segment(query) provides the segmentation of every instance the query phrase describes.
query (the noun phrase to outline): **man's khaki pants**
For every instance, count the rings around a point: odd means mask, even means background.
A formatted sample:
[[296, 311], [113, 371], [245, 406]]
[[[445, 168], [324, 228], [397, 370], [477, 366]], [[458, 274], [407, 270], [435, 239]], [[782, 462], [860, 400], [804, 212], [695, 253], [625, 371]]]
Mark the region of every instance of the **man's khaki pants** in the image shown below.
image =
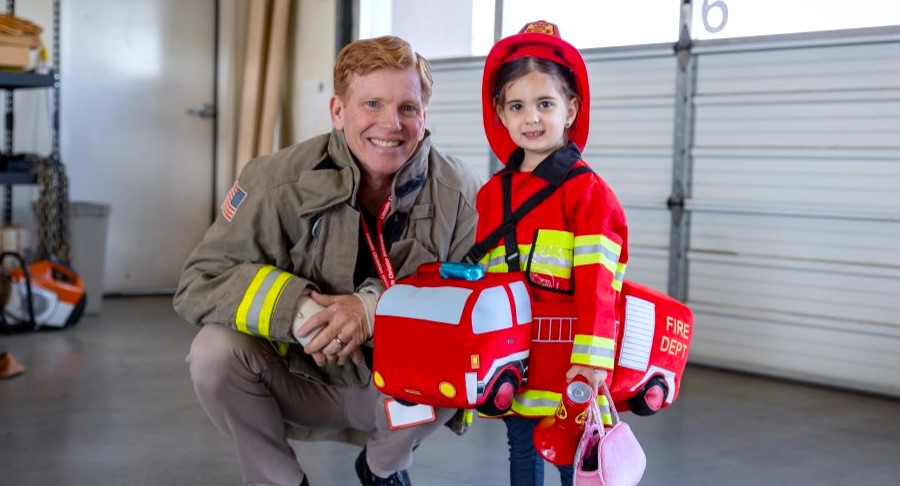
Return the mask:
[[[327, 386], [292, 375], [269, 343], [220, 325], [205, 325], [198, 333], [193, 342], [187, 360], [195, 390], [201, 404], [215, 425], [232, 439], [235, 445], [241, 472], [245, 483], [255, 485], [299, 485], [304, 476], [286, 437], [286, 423], [317, 429], [352, 429], [372, 434], [367, 444], [368, 461], [373, 470], [387, 472], [407, 469], [412, 463], [412, 449], [454, 415], [454, 409], [436, 409], [436, 421], [395, 431], [389, 430], [383, 402], [386, 397], [371, 384], [360, 388], [337, 388]], [[355, 458], [336, 458], [352, 469]]]

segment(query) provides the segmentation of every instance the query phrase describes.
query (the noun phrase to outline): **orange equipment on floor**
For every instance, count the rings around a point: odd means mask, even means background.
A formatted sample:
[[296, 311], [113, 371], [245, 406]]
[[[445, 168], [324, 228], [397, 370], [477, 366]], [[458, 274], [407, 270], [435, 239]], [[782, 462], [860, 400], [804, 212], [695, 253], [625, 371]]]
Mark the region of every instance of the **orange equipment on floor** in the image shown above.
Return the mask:
[[61, 264], [45, 260], [39, 261], [25, 267], [21, 257], [14, 253], [3, 253], [0, 257], [0, 264], [8, 256], [14, 256], [23, 266], [9, 271], [9, 288], [0, 323], [1, 331], [10, 332], [36, 330], [44, 327], [61, 328], [76, 324], [83, 314], [86, 302], [85, 288], [82, 279], [71, 269]]

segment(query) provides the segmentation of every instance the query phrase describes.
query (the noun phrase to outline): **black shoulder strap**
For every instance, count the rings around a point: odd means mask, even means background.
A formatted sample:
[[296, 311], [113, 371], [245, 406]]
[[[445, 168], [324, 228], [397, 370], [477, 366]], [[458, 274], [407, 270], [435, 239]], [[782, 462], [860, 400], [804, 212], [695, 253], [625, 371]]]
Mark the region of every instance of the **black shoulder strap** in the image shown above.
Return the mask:
[[[512, 208], [512, 172], [506, 172], [501, 177], [502, 200], [503, 214], [502, 221], [516, 221]], [[513, 268], [518, 269], [520, 266], [517, 241], [513, 225], [513, 230], [505, 233], [504, 241], [505, 249], [505, 260], [507, 264], [507, 268]]]
[[558, 185], [548, 184], [542, 188], [530, 197], [511, 213], [511, 217], [507, 217], [507, 211], [504, 210], [504, 222], [489, 234], [483, 240], [476, 242], [464, 258], [464, 262], [475, 263], [480, 261], [490, 248], [494, 247], [504, 235], [515, 232], [516, 223], [546, 199], [567, 181], [583, 173], [593, 172], [589, 166], [579, 166], [570, 170], [563, 181]]

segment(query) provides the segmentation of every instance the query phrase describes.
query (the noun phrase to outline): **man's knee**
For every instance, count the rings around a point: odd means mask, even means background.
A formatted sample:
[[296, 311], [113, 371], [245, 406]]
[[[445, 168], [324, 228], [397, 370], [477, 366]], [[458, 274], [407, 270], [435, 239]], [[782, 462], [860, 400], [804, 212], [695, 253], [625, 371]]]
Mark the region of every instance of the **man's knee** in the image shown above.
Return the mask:
[[187, 360], [192, 381], [198, 390], [213, 391], [217, 389], [229, 380], [234, 378], [236, 371], [236, 366], [241, 366], [241, 358], [255, 351], [251, 338], [241, 334], [225, 326], [210, 324], [201, 328], [193, 340]]

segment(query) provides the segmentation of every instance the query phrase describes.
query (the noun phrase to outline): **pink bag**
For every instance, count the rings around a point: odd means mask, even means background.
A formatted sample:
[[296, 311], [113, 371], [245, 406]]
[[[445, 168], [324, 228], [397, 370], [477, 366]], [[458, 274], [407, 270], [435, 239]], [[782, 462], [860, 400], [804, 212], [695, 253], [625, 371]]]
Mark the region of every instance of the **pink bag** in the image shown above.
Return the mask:
[[646, 466], [646, 457], [639, 443], [628, 425], [620, 421], [608, 389], [604, 383], [603, 391], [609, 405], [613, 424], [609, 430], [604, 429], [601, 412], [593, 399], [583, 435], [576, 450], [574, 482], [574, 486], [634, 486], [640, 481]]

